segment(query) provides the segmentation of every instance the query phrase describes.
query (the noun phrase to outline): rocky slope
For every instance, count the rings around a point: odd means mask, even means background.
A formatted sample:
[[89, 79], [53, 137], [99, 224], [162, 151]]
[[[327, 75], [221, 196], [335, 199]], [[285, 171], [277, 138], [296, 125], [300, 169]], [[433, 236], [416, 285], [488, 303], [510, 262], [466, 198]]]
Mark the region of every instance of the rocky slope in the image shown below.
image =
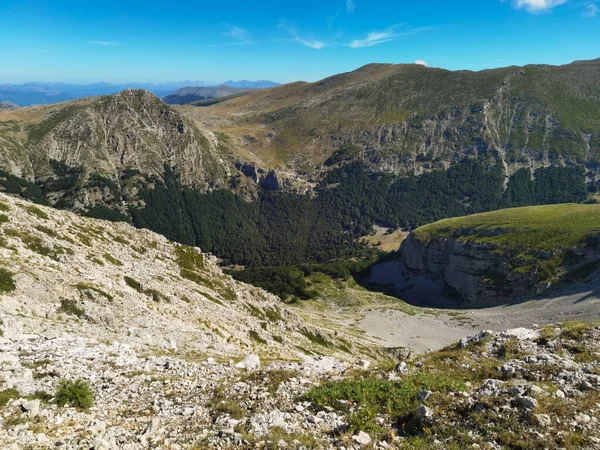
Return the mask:
[[[313, 349], [320, 353], [349, 355], [347, 348], [333, 336], [325, 336], [285, 308], [278, 298], [256, 288], [235, 281], [222, 273], [216, 264], [216, 258], [193, 248], [171, 243], [162, 236], [121, 223], [116, 224], [79, 217], [71, 213], [40, 207], [1, 194], [0, 200], [1, 242], [0, 252], [2, 297], [1, 308], [4, 336], [9, 338], [38, 333], [43, 329], [45, 338], [56, 338], [67, 332], [95, 339], [124, 340], [149, 352], [209, 353], [216, 357], [238, 357], [251, 352], [278, 357], [296, 358]], [[324, 347], [314, 342], [331, 344]]]
[[0, 194], [0, 447], [13, 450], [54, 448], [103, 450], [163, 448], [168, 449], [331, 448], [426, 448], [479, 446], [492, 449], [549, 446], [598, 449], [600, 328], [579, 322], [533, 330], [514, 330], [499, 334], [484, 331], [442, 351], [410, 358], [410, 352], [400, 349], [384, 353], [347, 325], [336, 332], [326, 331], [328, 319], [318, 328], [264, 291], [236, 282], [221, 272], [213, 257], [196, 249], [175, 244], [149, 231], [80, 217]]
[[50, 166], [50, 160], [57, 160], [73, 167], [80, 167], [88, 174], [98, 173], [116, 181], [124, 170], [138, 170], [143, 174], [163, 176], [165, 164], [176, 168], [187, 185], [205, 188], [226, 184], [233, 169], [231, 146], [224, 145], [222, 136], [201, 130], [191, 121], [164, 104], [150, 92], [141, 90], [127, 90], [117, 94], [49, 106], [20, 109], [12, 114], [4, 114], [0, 122], [0, 166], [15, 175], [30, 179], [37, 178], [44, 179], [54, 175]]
[[600, 209], [596, 204], [587, 205], [563, 204], [510, 209], [459, 218], [443, 220], [417, 229], [401, 245], [402, 259], [408, 268], [428, 274], [442, 280], [468, 302], [474, 304], [498, 303], [517, 300], [542, 294], [563, 281], [583, 281], [597, 271], [600, 260], [597, 232]]

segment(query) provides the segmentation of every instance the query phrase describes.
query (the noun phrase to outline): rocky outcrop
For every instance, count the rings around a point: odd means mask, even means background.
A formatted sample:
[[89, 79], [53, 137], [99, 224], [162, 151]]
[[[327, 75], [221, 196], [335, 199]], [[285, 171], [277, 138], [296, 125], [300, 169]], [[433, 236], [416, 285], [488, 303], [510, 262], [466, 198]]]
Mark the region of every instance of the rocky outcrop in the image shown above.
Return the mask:
[[401, 245], [401, 254], [404, 262], [409, 269], [422, 271], [442, 280], [465, 300], [470, 303], [481, 304], [518, 299], [533, 296], [545, 291], [550, 285], [538, 283], [536, 274], [515, 272], [509, 268], [509, 262], [502, 256], [492, 251], [494, 247], [488, 244], [473, 242], [463, 242], [455, 238], [437, 239], [425, 244], [416, 239], [414, 235], [410, 235]]

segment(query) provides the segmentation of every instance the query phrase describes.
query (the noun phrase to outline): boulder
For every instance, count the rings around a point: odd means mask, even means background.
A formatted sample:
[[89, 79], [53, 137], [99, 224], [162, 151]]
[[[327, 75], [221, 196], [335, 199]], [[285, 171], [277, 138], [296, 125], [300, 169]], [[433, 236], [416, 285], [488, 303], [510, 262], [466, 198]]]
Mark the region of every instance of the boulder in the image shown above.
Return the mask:
[[249, 354], [251, 355], [246, 356], [243, 360], [236, 364], [235, 365], [236, 368], [241, 369], [252, 370], [256, 370], [260, 368], [260, 359], [258, 355], [254, 354]]

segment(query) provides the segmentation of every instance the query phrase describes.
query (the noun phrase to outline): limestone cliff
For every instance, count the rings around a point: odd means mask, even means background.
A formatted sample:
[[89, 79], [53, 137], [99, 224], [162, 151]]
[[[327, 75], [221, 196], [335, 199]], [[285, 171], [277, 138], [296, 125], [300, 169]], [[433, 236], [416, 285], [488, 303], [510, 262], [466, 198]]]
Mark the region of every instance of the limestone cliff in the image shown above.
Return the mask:
[[597, 268], [600, 261], [600, 251], [597, 228], [600, 210], [599, 205], [562, 204], [509, 209], [440, 221], [417, 229], [401, 244], [402, 259], [409, 269], [425, 272], [442, 280], [465, 300], [471, 303], [507, 302], [536, 296], [563, 282], [588, 278]]

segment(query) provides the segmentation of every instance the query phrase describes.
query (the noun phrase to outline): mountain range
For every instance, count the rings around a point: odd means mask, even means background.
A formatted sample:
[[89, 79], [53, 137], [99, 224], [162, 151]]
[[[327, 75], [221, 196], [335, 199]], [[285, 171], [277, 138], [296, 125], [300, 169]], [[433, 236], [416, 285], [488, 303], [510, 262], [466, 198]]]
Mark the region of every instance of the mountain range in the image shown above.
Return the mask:
[[[40, 104], [50, 104], [78, 99], [83, 97], [113, 94], [129, 88], [144, 89], [154, 93], [157, 97], [163, 97], [181, 88], [188, 86], [197, 86], [206, 87], [210, 85], [202, 81], [194, 81], [189, 80], [178, 82], [152, 83], [141, 83], [137, 82], [113, 84], [109, 83], [78, 84], [64, 83], [32, 82], [21, 84], [0, 84], [0, 101], [10, 101], [22, 106], [28, 106]], [[254, 81], [243, 80], [238, 82], [232, 81], [227, 81], [221, 85], [235, 87], [241, 87], [251, 89], [277, 86], [278, 83], [264, 80]]]
[[233, 95], [237, 95], [254, 90], [249, 88], [237, 88], [224, 85], [212, 87], [203, 87], [189, 86], [179, 89], [163, 98], [163, 101], [168, 104], [183, 104], [196, 102], [200, 101], [225, 97]]
[[416, 65], [373, 64], [313, 83], [296, 82], [267, 89], [201, 86], [182, 89], [170, 104], [148, 90], [134, 88], [57, 103], [17, 108], [9, 101], [0, 102], [0, 448], [125, 449], [171, 448], [250, 449], [389, 449], [393, 448], [596, 449], [600, 441], [600, 326], [590, 320], [600, 320], [600, 59], [561, 66], [532, 65], [477, 72], [453, 72]]
[[598, 187], [600, 154], [600, 60], [576, 62], [565, 66], [532, 65], [473, 72], [455, 72], [415, 65], [373, 64], [313, 83], [300, 82], [191, 104], [167, 105], [149, 91], [131, 89], [115, 94], [52, 105], [17, 109], [0, 114], [0, 168], [18, 179], [2, 181], [7, 189], [82, 213], [127, 220], [167, 235], [170, 239], [201, 246], [230, 262], [253, 266], [291, 264], [329, 259], [360, 252], [359, 238], [370, 233], [374, 224], [410, 229], [440, 219], [508, 207], [563, 202], [581, 202]]

